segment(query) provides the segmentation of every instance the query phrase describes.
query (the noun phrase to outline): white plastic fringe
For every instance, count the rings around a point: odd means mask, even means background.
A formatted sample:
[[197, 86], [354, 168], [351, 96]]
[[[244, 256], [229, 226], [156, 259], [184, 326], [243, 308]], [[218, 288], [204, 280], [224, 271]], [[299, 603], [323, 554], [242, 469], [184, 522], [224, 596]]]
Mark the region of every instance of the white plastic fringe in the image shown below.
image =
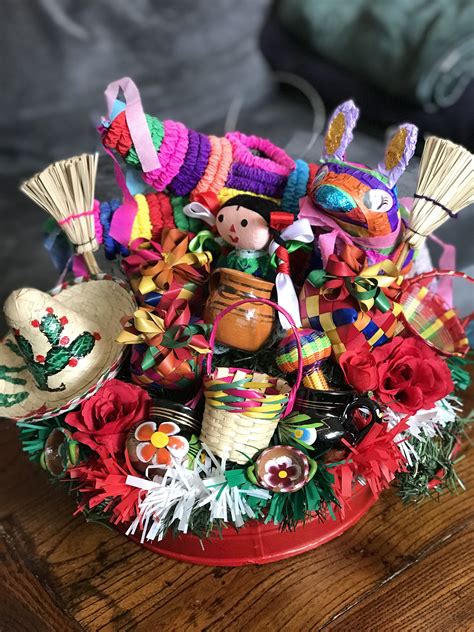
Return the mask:
[[[173, 459], [173, 466], [167, 468], [161, 481], [153, 481], [133, 476], [127, 476], [127, 484], [141, 489], [145, 492], [139, 504], [139, 516], [131, 523], [126, 535], [132, 535], [141, 529], [141, 542], [157, 540], [162, 540], [169, 525], [173, 524], [174, 528], [183, 533], [188, 533], [191, 513], [200, 507], [209, 506], [210, 520], [230, 521], [237, 527], [244, 525], [245, 517], [256, 518], [255, 514], [245, 497], [250, 496], [268, 500], [271, 495], [266, 489], [241, 489], [229, 486], [225, 477], [226, 457], [219, 461], [204, 443], [201, 448], [194, 461], [194, 468], [190, 470]], [[207, 458], [203, 462], [200, 456], [204, 454]]]
[[[396, 436], [395, 440], [400, 450], [410, 466], [412, 466], [419, 460], [419, 456], [411, 440], [415, 438], [421, 441], [431, 440], [439, 433], [439, 429], [447, 426], [455, 422], [456, 418], [462, 411], [462, 406], [460, 400], [456, 397], [451, 395], [438, 401], [432, 409], [419, 411], [409, 419], [407, 429], [402, 433]], [[389, 428], [392, 428], [403, 419], [406, 415], [387, 409], [385, 416]]]

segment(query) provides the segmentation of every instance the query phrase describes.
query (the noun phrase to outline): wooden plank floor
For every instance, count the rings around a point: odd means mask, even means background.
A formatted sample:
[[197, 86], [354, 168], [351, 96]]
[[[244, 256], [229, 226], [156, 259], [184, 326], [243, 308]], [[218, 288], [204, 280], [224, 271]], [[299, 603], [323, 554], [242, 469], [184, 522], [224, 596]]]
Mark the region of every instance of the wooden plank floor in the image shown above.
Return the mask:
[[[10, 632], [96, 630], [297, 630], [406, 631], [474, 631], [474, 449], [469, 450], [458, 469], [469, 491], [456, 496], [444, 496], [440, 504], [431, 501], [403, 508], [393, 491], [387, 491], [362, 521], [335, 541], [309, 553], [264, 567], [212, 568], [187, 565], [156, 556], [102, 526], [85, 524], [80, 516], [73, 518], [74, 502], [57, 486], [52, 486], [42, 471], [30, 464], [20, 450], [15, 428], [4, 421], [0, 427], [0, 630]], [[465, 409], [472, 409], [472, 396]]]

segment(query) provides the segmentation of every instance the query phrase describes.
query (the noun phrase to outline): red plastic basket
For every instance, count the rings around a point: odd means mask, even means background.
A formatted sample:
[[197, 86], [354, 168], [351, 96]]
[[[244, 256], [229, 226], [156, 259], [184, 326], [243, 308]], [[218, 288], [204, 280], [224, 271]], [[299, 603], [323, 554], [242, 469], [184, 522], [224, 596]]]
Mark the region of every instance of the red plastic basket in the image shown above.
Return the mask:
[[204, 565], [234, 567], [253, 564], [265, 564], [285, 559], [311, 550], [339, 536], [362, 518], [375, 503], [377, 499], [368, 487], [358, 484], [350, 501], [346, 506], [345, 516], [342, 521], [339, 517], [333, 521], [329, 516], [323, 523], [317, 518], [313, 518], [293, 531], [280, 531], [278, 526], [254, 521], [238, 531], [231, 528], [223, 530], [222, 537], [216, 536], [205, 541], [193, 535], [183, 535], [176, 537], [169, 533], [161, 542], [140, 542], [140, 536], [130, 536], [131, 540], [153, 552], [183, 562]]

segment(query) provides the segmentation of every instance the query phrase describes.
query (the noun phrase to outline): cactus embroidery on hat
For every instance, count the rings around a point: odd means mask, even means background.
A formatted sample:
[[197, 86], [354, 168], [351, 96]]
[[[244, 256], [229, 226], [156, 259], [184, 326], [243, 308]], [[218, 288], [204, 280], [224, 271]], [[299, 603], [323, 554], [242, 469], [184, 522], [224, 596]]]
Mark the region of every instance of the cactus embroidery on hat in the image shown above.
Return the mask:
[[35, 356], [32, 345], [26, 337], [17, 330], [13, 332], [19, 350], [36, 382], [39, 389], [52, 392], [65, 390], [65, 386], [63, 382], [55, 388], [49, 387], [48, 378], [59, 373], [68, 366], [73, 367], [77, 366], [79, 360], [90, 354], [100, 336], [98, 332], [92, 333], [84, 331], [71, 340], [67, 335], [63, 335], [65, 327], [69, 322], [66, 316], [57, 317], [52, 307], [48, 307], [43, 317], [39, 320], [35, 319], [31, 322], [31, 326], [38, 329], [45, 337], [50, 346], [45, 355], [38, 354]]
[[45, 419], [69, 410], [91, 395], [107, 380], [115, 375], [126, 352], [116, 339], [122, 328], [122, 321], [136, 310], [136, 303], [128, 288], [108, 275], [99, 275], [92, 277], [80, 277], [71, 282], [64, 283], [48, 293], [32, 288], [22, 288], [11, 293], [4, 305], [5, 317], [11, 331], [0, 345], [0, 416], [18, 420], [34, 420]]

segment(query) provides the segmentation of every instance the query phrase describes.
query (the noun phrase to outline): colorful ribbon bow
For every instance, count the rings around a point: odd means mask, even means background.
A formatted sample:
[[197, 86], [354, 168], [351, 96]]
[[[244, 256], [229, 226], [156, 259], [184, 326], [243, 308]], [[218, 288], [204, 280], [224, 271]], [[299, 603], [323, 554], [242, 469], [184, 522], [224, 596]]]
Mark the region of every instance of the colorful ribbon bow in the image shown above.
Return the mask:
[[206, 336], [209, 332], [211, 326], [200, 322], [190, 323], [191, 314], [187, 301], [179, 300], [172, 305], [163, 318], [150, 308], [142, 307], [135, 311], [132, 325], [126, 326], [116, 340], [122, 344], [147, 344], [148, 348], [143, 357], [141, 368], [146, 370], [154, 366], [158, 371], [157, 360], [159, 364], [159, 370], [163, 375], [170, 373], [179, 365], [188, 360], [195, 354], [206, 354], [210, 352]]
[[344, 300], [349, 294], [357, 300], [362, 311], [368, 313], [374, 306], [383, 312], [387, 312], [391, 306], [391, 301], [384, 291], [394, 285], [400, 285], [404, 278], [393, 262], [387, 259], [364, 268], [365, 256], [361, 251], [355, 251], [351, 246], [346, 246], [340, 258], [333, 255], [329, 256], [325, 270], [313, 270], [308, 277], [309, 283], [318, 288], [324, 285], [322, 293], [328, 300]]
[[189, 252], [189, 238], [188, 234], [178, 229], [165, 227], [163, 231], [161, 245], [153, 241], [135, 240], [131, 246], [135, 252], [124, 260], [125, 269], [131, 271], [138, 271], [142, 276], [139, 286], [139, 290], [143, 295], [157, 290], [163, 292], [169, 289], [175, 276], [184, 283], [191, 281], [204, 283], [205, 279], [201, 271], [195, 268], [204, 268], [205, 272], [209, 273], [212, 256], [211, 252]]

